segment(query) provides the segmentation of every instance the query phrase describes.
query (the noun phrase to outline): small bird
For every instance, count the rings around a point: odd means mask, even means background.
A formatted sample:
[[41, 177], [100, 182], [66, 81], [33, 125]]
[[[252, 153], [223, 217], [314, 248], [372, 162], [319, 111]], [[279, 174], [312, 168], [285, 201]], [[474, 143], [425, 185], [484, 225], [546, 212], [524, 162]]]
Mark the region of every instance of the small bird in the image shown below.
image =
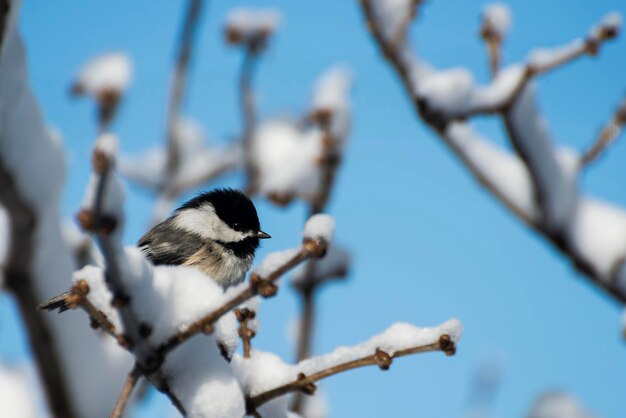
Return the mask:
[[240, 283], [251, 266], [256, 250], [260, 244], [260, 239], [272, 238], [260, 229], [260, 224], [256, 210], [251, 200], [240, 191], [228, 188], [214, 190], [203, 193], [185, 203], [173, 212], [168, 219], [155, 226], [139, 240], [138, 246], [154, 265], [179, 265], [197, 267], [224, 288]]

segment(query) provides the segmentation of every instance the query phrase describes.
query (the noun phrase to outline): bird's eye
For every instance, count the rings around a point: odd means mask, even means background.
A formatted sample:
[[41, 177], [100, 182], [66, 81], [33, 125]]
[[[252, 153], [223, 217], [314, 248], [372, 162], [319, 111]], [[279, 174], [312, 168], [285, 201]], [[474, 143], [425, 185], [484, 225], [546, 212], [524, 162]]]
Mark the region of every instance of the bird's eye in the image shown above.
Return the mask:
[[234, 223], [232, 226], [232, 228], [236, 231], [240, 231], [240, 233], [243, 229], [243, 225], [240, 223]]

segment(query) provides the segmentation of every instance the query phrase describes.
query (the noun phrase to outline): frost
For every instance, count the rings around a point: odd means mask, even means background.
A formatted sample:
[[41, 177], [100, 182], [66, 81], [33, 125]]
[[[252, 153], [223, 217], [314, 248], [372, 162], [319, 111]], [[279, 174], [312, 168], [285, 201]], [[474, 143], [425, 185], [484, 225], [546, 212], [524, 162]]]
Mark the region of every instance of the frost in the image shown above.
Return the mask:
[[94, 96], [99, 96], [110, 92], [123, 93], [127, 88], [130, 83], [132, 75], [132, 64], [130, 59], [126, 54], [119, 52], [113, 52], [100, 55], [92, 59], [85, 64], [77, 74], [74, 89], [78, 93], [82, 93]]
[[322, 240], [329, 244], [332, 243], [333, 235], [335, 226], [335, 222], [332, 216], [325, 214], [317, 214], [310, 217], [305, 224], [303, 234], [304, 238], [307, 239]]

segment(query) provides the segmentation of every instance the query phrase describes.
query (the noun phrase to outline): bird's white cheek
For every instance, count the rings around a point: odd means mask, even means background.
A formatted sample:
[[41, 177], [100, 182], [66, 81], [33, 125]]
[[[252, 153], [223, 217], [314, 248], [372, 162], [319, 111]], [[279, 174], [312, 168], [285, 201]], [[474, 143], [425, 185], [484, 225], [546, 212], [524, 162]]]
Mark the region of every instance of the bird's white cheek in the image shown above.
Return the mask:
[[218, 240], [224, 242], [238, 242], [245, 238], [244, 234], [232, 229], [217, 216], [212, 206], [207, 206], [194, 210], [185, 210], [177, 214], [173, 221], [175, 226], [210, 240]]

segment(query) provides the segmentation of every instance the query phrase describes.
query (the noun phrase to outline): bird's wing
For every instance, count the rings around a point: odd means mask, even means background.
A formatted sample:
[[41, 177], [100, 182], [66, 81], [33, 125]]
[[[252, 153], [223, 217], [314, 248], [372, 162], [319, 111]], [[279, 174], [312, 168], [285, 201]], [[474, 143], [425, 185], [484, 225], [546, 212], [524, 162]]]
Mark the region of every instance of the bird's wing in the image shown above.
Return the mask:
[[190, 233], [176, 228], [172, 228], [167, 225], [159, 224], [147, 233], [139, 240], [138, 245], [154, 265], [179, 265], [183, 263], [203, 246], [203, 242], [201, 238]]

